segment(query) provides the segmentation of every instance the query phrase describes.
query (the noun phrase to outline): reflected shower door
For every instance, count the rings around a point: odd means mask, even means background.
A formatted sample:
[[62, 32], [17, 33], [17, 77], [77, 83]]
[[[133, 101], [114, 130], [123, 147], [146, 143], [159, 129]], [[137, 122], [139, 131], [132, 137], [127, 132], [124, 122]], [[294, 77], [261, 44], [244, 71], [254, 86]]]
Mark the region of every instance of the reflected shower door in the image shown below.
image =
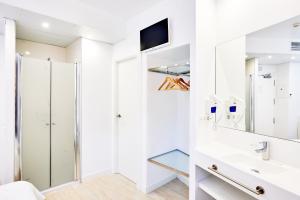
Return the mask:
[[57, 186], [74, 180], [75, 174], [75, 88], [75, 69], [74, 64], [66, 63], [52, 62], [51, 91], [51, 138], [51, 187]]
[[46, 189], [50, 187], [50, 119], [50, 63], [47, 61], [29, 58], [22, 58], [21, 75], [21, 94], [22, 98], [21, 102], [22, 106], [22, 125], [21, 123], [22, 131], [21, 143], [22, 171], [22, 180], [28, 181], [32, 183], [41, 190]]

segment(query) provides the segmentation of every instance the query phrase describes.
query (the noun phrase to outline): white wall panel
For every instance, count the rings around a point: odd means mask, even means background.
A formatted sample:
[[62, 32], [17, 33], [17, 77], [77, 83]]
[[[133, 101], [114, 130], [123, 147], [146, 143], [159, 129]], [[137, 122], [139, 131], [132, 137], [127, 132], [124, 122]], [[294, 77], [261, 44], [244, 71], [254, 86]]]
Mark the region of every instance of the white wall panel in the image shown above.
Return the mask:
[[13, 181], [14, 177], [14, 144], [15, 122], [15, 22], [6, 18], [2, 23], [5, 21], [4, 36], [2, 46], [2, 59], [3, 57], [2, 64], [0, 67], [0, 96], [3, 98], [0, 98], [0, 108], [1, 112], [0, 117], [0, 126], [1, 130], [0, 133], [2, 136], [2, 146], [0, 147], [0, 151], [4, 152], [3, 154], [3, 158], [0, 163], [5, 163], [5, 165], [1, 165], [2, 170], [2, 177], [0, 177], [0, 181], [2, 178], [2, 183], [7, 183]]
[[112, 46], [108, 44], [86, 39], [82, 39], [82, 169], [83, 177], [104, 171], [111, 170], [112, 164], [112, 125], [111, 121], [112, 117], [112, 85], [111, 81], [112, 63]]

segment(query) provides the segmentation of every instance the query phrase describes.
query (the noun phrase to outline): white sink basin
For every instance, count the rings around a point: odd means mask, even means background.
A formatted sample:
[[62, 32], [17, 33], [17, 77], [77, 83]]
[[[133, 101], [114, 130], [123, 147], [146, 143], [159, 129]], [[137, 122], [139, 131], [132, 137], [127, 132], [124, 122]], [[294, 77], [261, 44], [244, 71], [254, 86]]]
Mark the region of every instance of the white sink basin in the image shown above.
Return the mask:
[[236, 166], [260, 175], [268, 176], [277, 175], [285, 172], [287, 169], [279, 164], [280, 163], [274, 163], [274, 161], [265, 161], [257, 158], [242, 154], [234, 154], [232, 155], [224, 156], [223, 159], [226, 162], [228, 162]]

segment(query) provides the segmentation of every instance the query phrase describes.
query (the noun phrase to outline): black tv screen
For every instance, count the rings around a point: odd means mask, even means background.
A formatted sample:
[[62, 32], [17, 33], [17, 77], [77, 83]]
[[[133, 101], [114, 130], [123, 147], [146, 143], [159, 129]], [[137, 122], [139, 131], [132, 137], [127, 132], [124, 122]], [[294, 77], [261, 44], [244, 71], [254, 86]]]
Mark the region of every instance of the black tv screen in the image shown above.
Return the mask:
[[168, 19], [165, 19], [161, 21], [144, 29], [140, 31], [140, 47], [141, 51], [142, 51], [156, 47], [164, 44], [169, 43], [169, 31]]

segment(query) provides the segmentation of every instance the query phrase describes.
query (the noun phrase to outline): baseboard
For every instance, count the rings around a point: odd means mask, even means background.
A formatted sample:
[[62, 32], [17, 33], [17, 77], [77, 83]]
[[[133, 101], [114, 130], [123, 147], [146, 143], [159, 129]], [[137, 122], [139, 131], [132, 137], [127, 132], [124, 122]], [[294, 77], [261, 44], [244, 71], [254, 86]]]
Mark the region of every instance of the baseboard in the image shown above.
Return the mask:
[[70, 182], [57, 186], [51, 188], [41, 191], [41, 192], [43, 195], [49, 192], [56, 191], [64, 188], [65, 187], [72, 185], [79, 184], [79, 181], [74, 181]]
[[[104, 171], [100, 171], [92, 173], [85, 175], [82, 179], [82, 181], [85, 181], [92, 178], [103, 175], [107, 175], [112, 174], [111, 170], [102, 170]], [[57, 186], [44, 190], [40, 193], [45, 194], [49, 192], [58, 190], [62, 189], [67, 186], [78, 184], [80, 184], [80, 181], [74, 181], [67, 183]]]
[[88, 179], [93, 178], [97, 176], [112, 174], [112, 170], [110, 169], [106, 169], [108, 170], [104, 170], [91, 173], [87, 174], [82, 176], [82, 181], [84, 181]]
[[154, 184], [153, 184], [146, 188], [146, 193], [149, 193], [163, 186], [168, 183], [177, 178], [178, 177], [174, 174], [170, 176]]
[[184, 176], [178, 175], [177, 178], [183, 183], [187, 186], [189, 187], [189, 178], [188, 178]]

